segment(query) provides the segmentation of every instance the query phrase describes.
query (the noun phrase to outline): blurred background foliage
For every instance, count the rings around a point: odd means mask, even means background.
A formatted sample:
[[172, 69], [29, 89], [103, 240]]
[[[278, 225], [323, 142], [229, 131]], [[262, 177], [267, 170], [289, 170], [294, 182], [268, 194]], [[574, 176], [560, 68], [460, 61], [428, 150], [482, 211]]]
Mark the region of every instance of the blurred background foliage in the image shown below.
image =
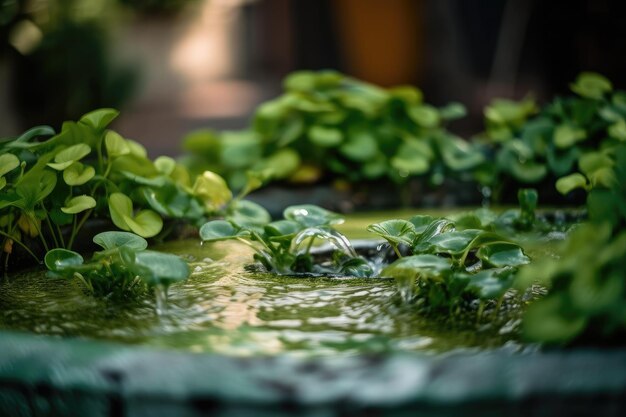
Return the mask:
[[626, 19], [621, 0], [582, 0], [541, 2], [537, 0], [483, 0], [475, 2], [456, 0], [327, 0], [309, 1], [283, 0], [0, 0], [0, 79], [5, 87], [0, 90], [0, 136], [14, 135], [35, 124], [47, 123], [57, 127], [62, 120], [73, 120], [95, 107], [112, 106], [124, 110], [115, 127], [146, 144], [152, 154], [179, 155], [184, 134], [197, 128], [240, 129], [249, 125], [257, 105], [281, 94], [281, 80], [294, 70], [334, 69], [382, 88], [398, 85], [418, 86], [434, 107], [440, 108], [450, 102], [461, 102], [467, 106], [467, 116], [450, 126], [452, 133], [466, 138], [484, 129], [483, 110], [494, 97], [519, 100], [533, 90], [535, 103], [542, 105], [548, 97], [569, 92], [567, 83], [583, 71], [601, 72], [619, 86], [626, 84]]

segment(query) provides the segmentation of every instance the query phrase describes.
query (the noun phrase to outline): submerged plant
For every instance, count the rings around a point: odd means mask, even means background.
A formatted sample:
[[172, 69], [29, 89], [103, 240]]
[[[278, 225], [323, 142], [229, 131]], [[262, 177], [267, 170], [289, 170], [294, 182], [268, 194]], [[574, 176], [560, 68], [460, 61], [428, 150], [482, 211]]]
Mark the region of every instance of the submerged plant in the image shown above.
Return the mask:
[[[246, 201], [240, 201], [224, 220], [213, 220], [200, 227], [200, 238], [205, 242], [212, 242], [224, 240], [237, 240], [246, 244], [253, 248], [255, 252], [254, 259], [261, 263], [267, 270], [281, 274], [298, 273], [338, 273], [361, 277], [371, 276], [373, 271], [367, 261], [357, 255], [347, 238], [333, 228], [333, 225], [343, 222], [343, 218], [337, 214], [313, 205], [303, 205], [291, 206], [285, 209], [281, 220], [272, 221], [266, 210], [256, 204]], [[312, 250], [316, 240], [326, 241], [334, 250], [332, 258], [327, 262], [316, 264]]]
[[224, 180], [216, 174], [205, 172], [193, 179], [186, 169], [169, 157], [159, 157], [153, 161], [148, 158], [146, 150], [137, 142], [124, 138], [106, 127], [117, 117], [118, 111], [111, 109], [100, 109], [84, 115], [78, 122], [66, 122], [57, 135], [52, 128], [44, 126], [34, 128], [16, 138], [0, 141], [0, 235], [2, 239], [2, 251], [5, 256], [5, 269], [15, 244], [39, 261], [39, 256], [29, 242], [36, 238], [44, 252], [56, 248], [72, 249], [76, 242], [76, 237], [89, 218], [109, 218], [117, 228], [148, 238], [163, 233], [164, 220], [183, 222], [198, 226], [223, 207], [233, 197]]
[[168, 254], [147, 250], [147, 241], [136, 234], [126, 232], [110, 231], [97, 234], [93, 239], [94, 243], [100, 246], [103, 250], [95, 252], [90, 260], [86, 261], [79, 253], [65, 249], [53, 249], [46, 254], [45, 259], [49, 278], [77, 279], [82, 283], [87, 291], [95, 296], [118, 299], [127, 298], [143, 293], [152, 288], [158, 292], [167, 288], [170, 284], [187, 279], [190, 274], [190, 269], [186, 262], [176, 255]]

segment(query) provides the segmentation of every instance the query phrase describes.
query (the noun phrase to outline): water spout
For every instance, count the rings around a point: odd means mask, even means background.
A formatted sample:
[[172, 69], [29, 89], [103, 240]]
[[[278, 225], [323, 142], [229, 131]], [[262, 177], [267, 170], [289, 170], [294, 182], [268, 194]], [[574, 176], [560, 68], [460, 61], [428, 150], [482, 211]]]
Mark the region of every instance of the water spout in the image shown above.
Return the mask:
[[161, 284], [157, 284], [154, 288], [155, 297], [156, 303], [156, 312], [158, 316], [163, 316], [167, 311], [167, 288]]
[[[335, 230], [316, 227], [312, 227], [304, 230], [293, 238], [290, 250], [293, 253], [301, 253], [310, 250], [313, 240], [317, 238], [327, 240], [329, 244], [349, 257], [356, 258], [358, 256], [347, 237]], [[305, 248], [303, 248], [305, 241], [309, 240], [310, 239]]]

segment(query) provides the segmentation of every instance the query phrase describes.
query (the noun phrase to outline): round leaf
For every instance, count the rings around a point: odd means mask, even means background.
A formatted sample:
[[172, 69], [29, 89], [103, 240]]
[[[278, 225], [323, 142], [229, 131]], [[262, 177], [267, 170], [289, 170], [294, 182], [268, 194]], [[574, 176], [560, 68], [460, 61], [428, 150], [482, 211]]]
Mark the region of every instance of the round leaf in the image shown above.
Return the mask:
[[225, 204], [232, 199], [232, 193], [225, 181], [221, 176], [209, 171], [205, 171], [202, 175], [197, 177], [192, 189], [192, 193], [203, 200], [205, 205], [208, 210], [214, 210]]
[[66, 184], [73, 186], [83, 185], [94, 177], [95, 173], [94, 167], [88, 165], [84, 165], [79, 162], [74, 162], [68, 167], [63, 171], [63, 178]]
[[217, 241], [231, 239], [235, 238], [242, 235], [239, 229], [234, 226], [230, 222], [223, 220], [215, 220], [204, 224], [200, 229], [199, 233], [200, 237], [203, 241]]
[[53, 249], [47, 252], [44, 259], [45, 264], [49, 270], [54, 271], [61, 271], [66, 268], [83, 264], [84, 260], [82, 256], [76, 252], [64, 249], [59, 248]]
[[65, 206], [61, 208], [61, 211], [67, 214], [76, 214], [92, 208], [96, 206], [96, 202], [94, 198], [86, 195], [82, 195], [73, 198], [68, 201]]
[[246, 227], [264, 225], [271, 221], [271, 216], [267, 210], [258, 204], [247, 200], [237, 201], [228, 217], [232, 222], [240, 227]]
[[343, 217], [338, 214], [314, 205], [294, 205], [286, 208], [283, 213], [285, 219], [296, 221], [306, 227], [311, 227], [328, 225], [333, 224], [338, 224], [343, 222]]
[[138, 235], [146, 238], [155, 236], [162, 230], [163, 224], [162, 218], [155, 212], [151, 210], [140, 210], [134, 218], [128, 216], [124, 216], [123, 219], [130, 229], [130, 230]]
[[343, 138], [342, 132], [338, 129], [325, 127], [324, 126], [314, 125], [309, 129], [308, 134], [309, 140], [313, 143], [319, 146], [324, 147], [333, 147], [338, 145], [342, 142]]
[[133, 233], [114, 231], [108, 231], [97, 234], [93, 238], [93, 242], [97, 244], [106, 250], [125, 247], [139, 251], [146, 249], [148, 245], [146, 240], [139, 236]]
[[605, 93], [612, 91], [612, 85], [609, 80], [600, 74], [589, 72], [583, 72], [578, 77], [574, 83], [570, 85], [572, 91], [583, 97], [593, 99], [601, 99]]
[[451, 263], [449, 259], [429, 254], [422, 254], [401, 258], [385, 268], [381, 272], [381, 276], [390, 277], [403, 280], [409, 280], [420, 276], [433, 277], [451, 269]]
[[105, 137], [105, 144], [108, 156], [112, 158], [117, 158], [117, 157], [129, 154], [131, 150], [127, 142], [122, 136], [117, 133], [113, 131], [108, 131]]
[[397, 244], [403, 243], [409, 245], [411, 245], [415, 236], [415, 226], [409, 221], [397, 219], [393, 219], [369, 225], [366, 230], [377, 235], [382, 237], [388, 241]]
[[582, 140], [586, 139], [587, 135], [585, 130], [573, 126], [568, 124], [562, 124], [557, 127], [554, 132], [554, 138], [553, 136], [554, 144], [559, 148], [568, 148], [572, 146], [576, 143]]

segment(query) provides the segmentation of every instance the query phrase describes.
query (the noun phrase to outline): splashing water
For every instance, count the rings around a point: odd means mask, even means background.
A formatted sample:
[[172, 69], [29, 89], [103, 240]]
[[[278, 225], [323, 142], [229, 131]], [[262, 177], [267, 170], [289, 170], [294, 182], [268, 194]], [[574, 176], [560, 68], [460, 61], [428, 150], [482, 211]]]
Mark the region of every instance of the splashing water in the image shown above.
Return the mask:
[[340, 251], [347, 256], [354, 258], [359, 256], [346, 236], [336, 230], [313, 227], [304, 230], [294, 237], [290, 250], [293, 253], [301, 253], [310, 248], [311, 241], [307, 242], [307, 247], [303, 248], [305, 242], [310, 239], [314, 240], [317, 238], [325, 240], [334, 248]]

